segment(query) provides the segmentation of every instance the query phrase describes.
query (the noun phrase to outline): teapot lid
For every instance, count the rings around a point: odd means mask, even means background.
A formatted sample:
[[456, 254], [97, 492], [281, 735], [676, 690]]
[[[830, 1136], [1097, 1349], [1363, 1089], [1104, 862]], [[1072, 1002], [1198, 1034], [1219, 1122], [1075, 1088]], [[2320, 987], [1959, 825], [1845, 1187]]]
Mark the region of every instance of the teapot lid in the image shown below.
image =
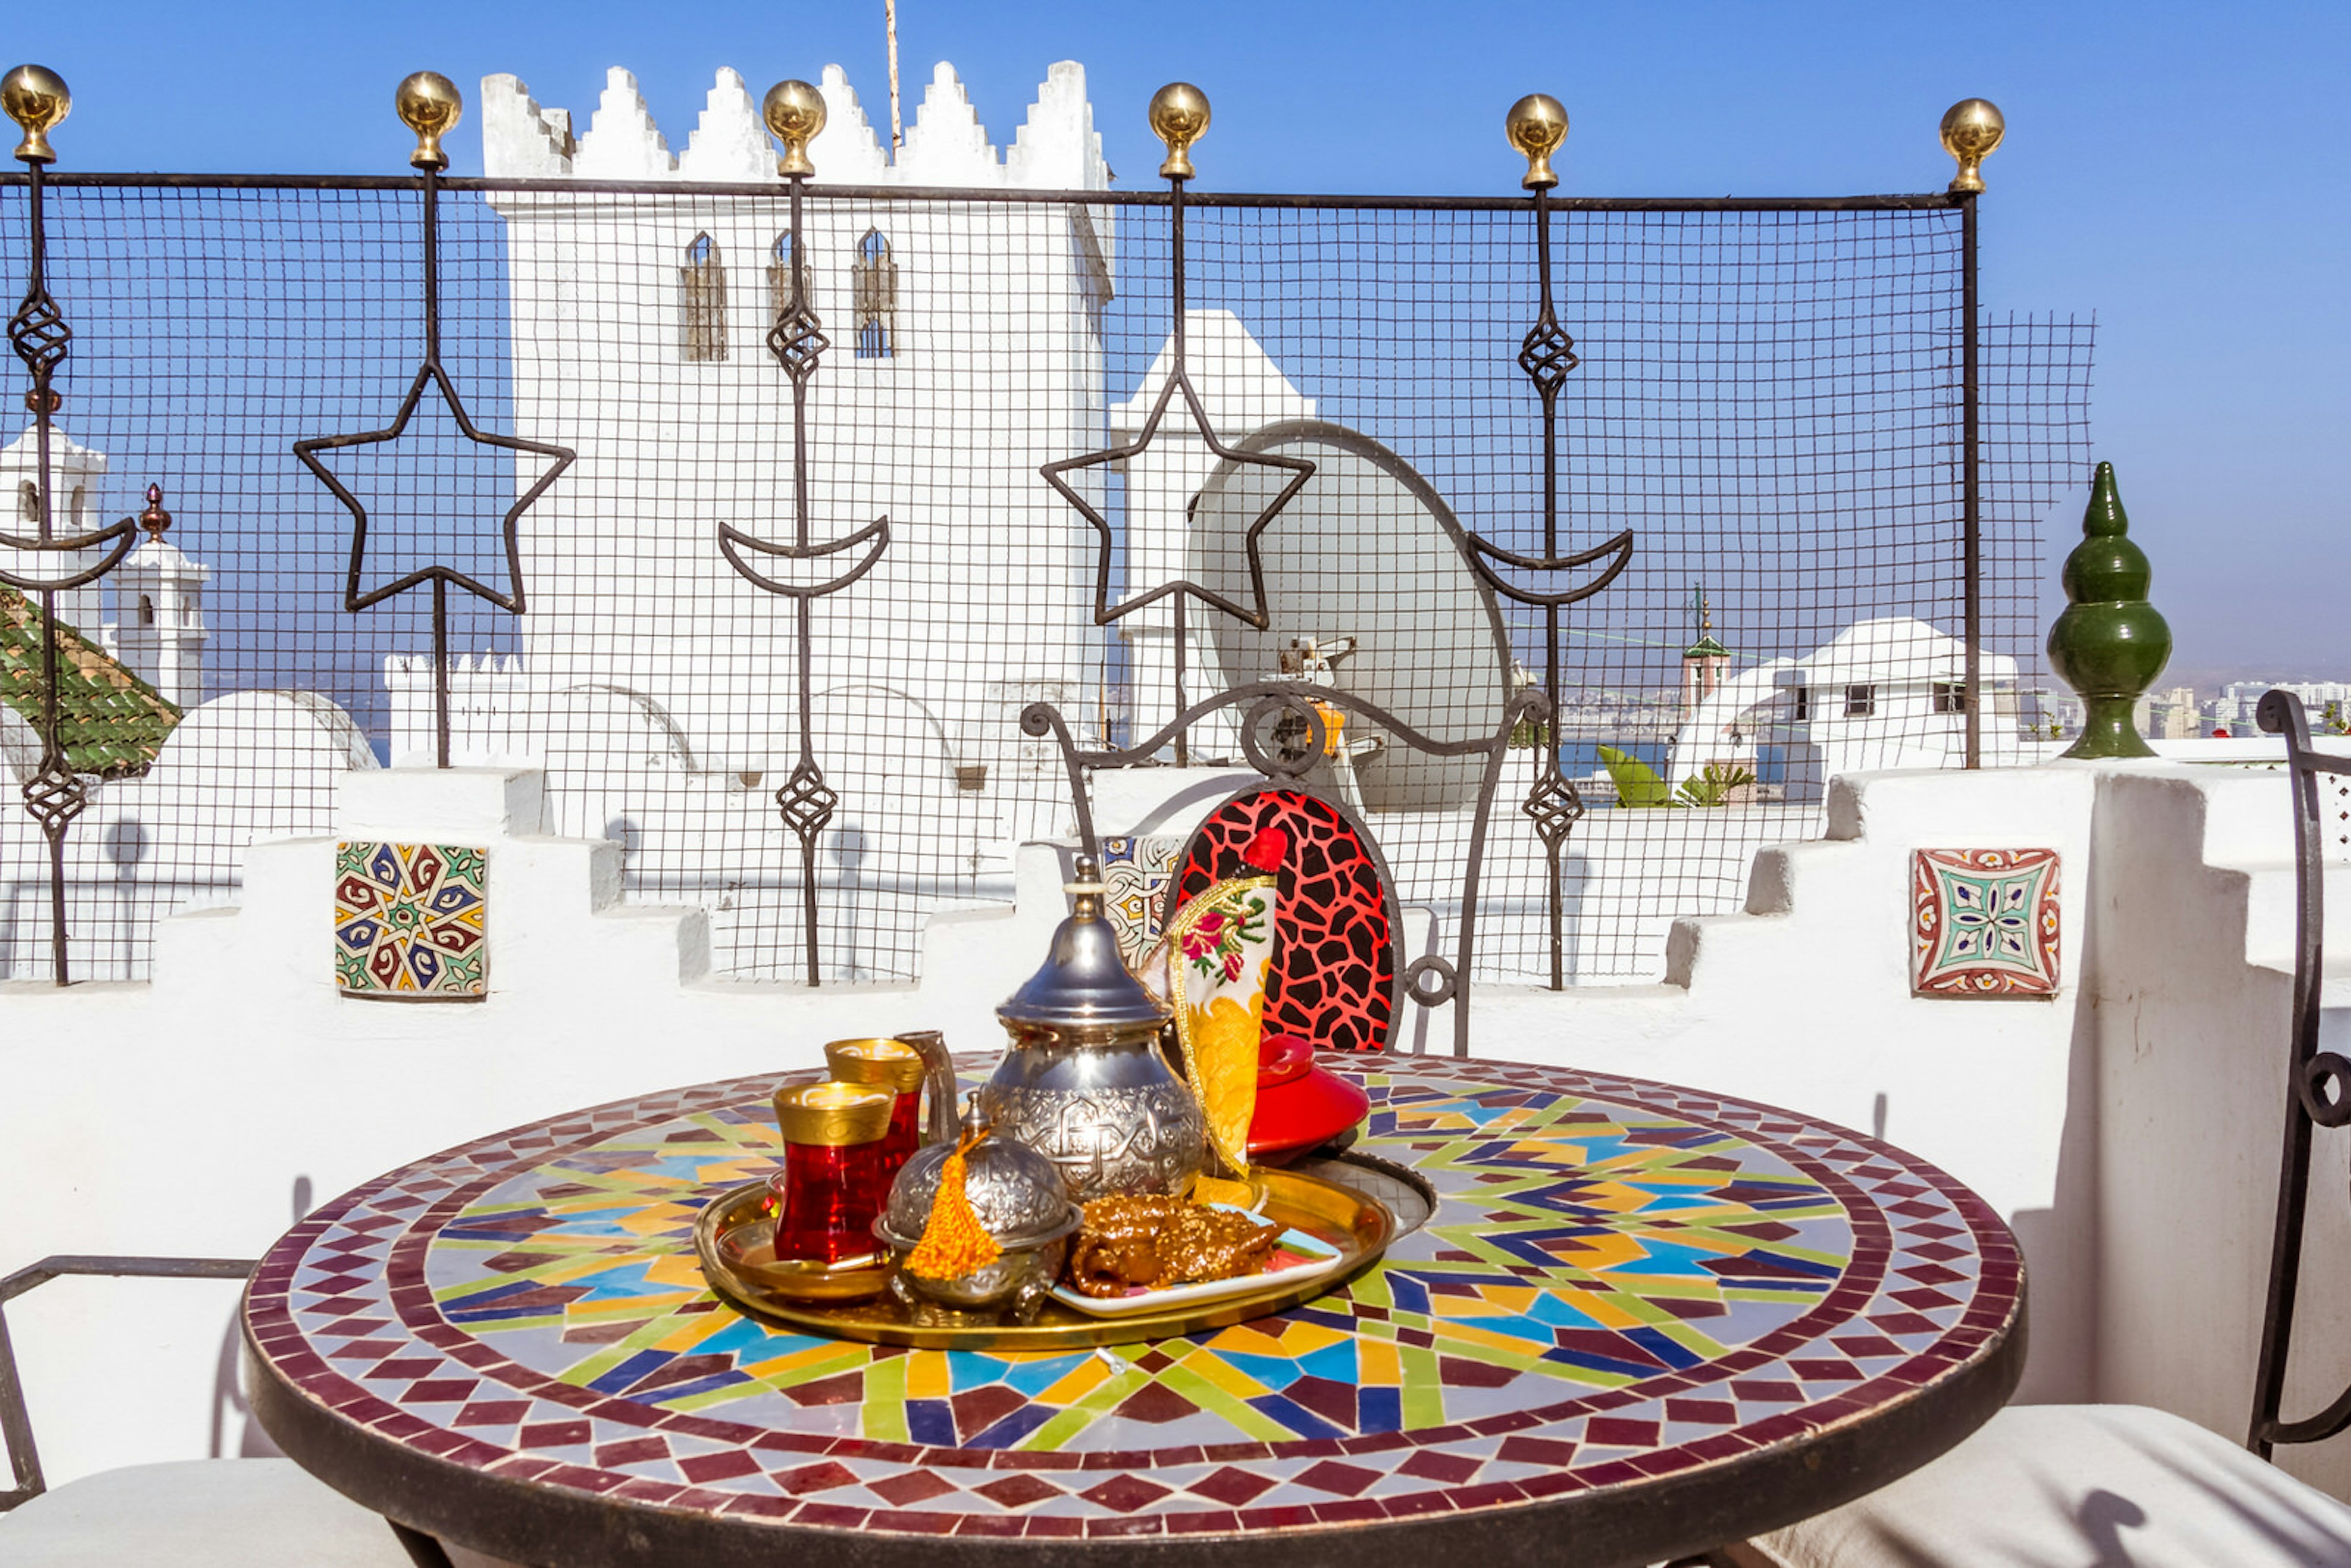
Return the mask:
[[1072, 913], [1056, 930], [1047, 960], [997, 1011], [1006, 1025], [1155, 1029], [1172, 1016], [1172, 1009], [1152, 996], [1125, 967], [1114, 930], [1102, 913], [1102, 886], [1093, 857], [1081, 854], [1076, 860], [1076, 880], [1063, 888], [1073, 898]]

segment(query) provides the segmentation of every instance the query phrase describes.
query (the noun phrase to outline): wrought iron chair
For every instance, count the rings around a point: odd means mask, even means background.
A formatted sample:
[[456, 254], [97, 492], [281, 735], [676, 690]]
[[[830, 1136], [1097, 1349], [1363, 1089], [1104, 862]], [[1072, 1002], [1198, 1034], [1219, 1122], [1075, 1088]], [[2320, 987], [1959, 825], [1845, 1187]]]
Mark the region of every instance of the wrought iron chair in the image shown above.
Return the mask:
[[[1082, 747], [1074, 740], [1064, 718], [1050, 703], [1032, 703], [1020, 716], [1025, 734], [1055, 741], [1064, 765], [1082, 852], [1101, 863], [1103, 845], [1094, 822], [1087, 778], [1093, 770], [1145, 767], [1175, 741], [1216, 715], [1233, 714], [1245, 759], [1261, 779], [1228, 796], [1189, 840], [1163, 894], [1165, 914], [1217, 876], [1231, 873], [1219, 858], [1247, 838], [1246, 826], [1283, 816], [1316, 835], [1318, 850], [1344, 843], [1344, 854], [1360, 857], [1362, 875], [1349, 878], [1349, 898], [1364, 904], [1377, 938], [1361, 954], [1366, 973], [1360, 1015], [1334, 1034], [1318, 1029], [1317, 1045], [1373, 1050], [1385, 1045], [1406, 1000], [1426, 1009], [1453, 1003], [1453, 1054], [1468, 1055], [1470, 972], [1474, 956], [1479, 878], [1494, 802], [1514, 728], [1541, 720], [1548, 706], [1539, 691], [1522, 690], [1508, 702], [1490, 733], [1449, 742], [1425, 734], [1376, 704], [1335, 688], [1270, 681], [1236, 686], [1190, 706], [1152, 735], [1129, 747]], [[1478, 758], [1481, 764], [1461, 878], [1452, 956], [1407, 954], [1393, 876], [1366, 822], [1334, 790], [1315, 778], [1328, 753], [1332, 728], [1325, 709], [1377, 727], [1395, 744], [1432, 758]], [[1303, 970], [1317, 960], [1310, 951], [1290, 956]], [[1269, 985], [1269, 1011], [1277, 1008], [1278, 983]]]
[[2313, 1128], [2351, 1126], [2351, 1060], [2319, 1049], [2325, 890], [2319, 801], [2322, 777], [2351, 777], [2351, 757], [2314, 751], [2303, 706], [2291, 693], [2271, 690], [2257, 708], [2262, 729], [2284, 736], [2294, 822], [2297, 926], [2283, 1146], [2269, 1289], [2249, 1437], [2243, 1448], [2169, 1413], [2134, 1406], [2011, 1406], [1929, 1467], [1843, 1508], [1725, 1552], [1735, 1568], [1947, 1568], [1990, 1563], [2090, 1561], [2145, 1568], [2257, 1568], [2351, 1563], [2351, 1509], [2265, 1463], [2274, 1444], [2317, 1442], [2351, 1427], [2351, 1388], [2307, 1419], [2285, 1420], [2280, 1411], [2301, 1264]]
[[13, 1568], [65, 1568], [68, 1565], [164, 1563], [195, 1568], [449, 1568], [439, 1546], [350, 1501], [285, 1458], [206, 1459], [127, 1467], [85, 1478], [51, 1490], [46, 1483], [5, 1318], [5, 1303], [53, 1279], [68, 1276], [242, 1280], [256, 1267], [251, 1260], [53, 1255], [0, 1279], [0, 1436], [8, 1450], [13, 1485], [0, 1495], [0, 1560]]

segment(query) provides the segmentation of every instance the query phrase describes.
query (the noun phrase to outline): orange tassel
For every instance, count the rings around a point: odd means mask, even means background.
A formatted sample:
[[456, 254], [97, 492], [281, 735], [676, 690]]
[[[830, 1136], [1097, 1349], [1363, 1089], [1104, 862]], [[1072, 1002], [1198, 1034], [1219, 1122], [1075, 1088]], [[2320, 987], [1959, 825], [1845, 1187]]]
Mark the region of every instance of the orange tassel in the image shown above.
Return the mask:
[[1002, 1254], [1001, 1245], [982, 1227], [967, 1196], [967, 1152], [988, 1134], [985, 1129], [961, 1141], [942, 1166], [938, 1188], [924, 1233], [904, 1265], [911, 1272], [935, 1281], [964, 1278], [995, 1262]]

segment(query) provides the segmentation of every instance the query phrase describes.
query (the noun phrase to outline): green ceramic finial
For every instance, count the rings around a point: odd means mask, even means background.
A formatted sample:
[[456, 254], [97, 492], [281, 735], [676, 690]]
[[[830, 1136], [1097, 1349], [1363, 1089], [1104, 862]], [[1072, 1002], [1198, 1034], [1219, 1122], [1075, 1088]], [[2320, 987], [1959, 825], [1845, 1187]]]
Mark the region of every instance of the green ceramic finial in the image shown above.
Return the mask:
[[2052, 628], [2046, 646], [2053, 667], [2085, 700], [2086, 715], [2082, 736], [2064, 755], [2075, 759], [2155, 756], [2134, 725], [2134, 705], [2162, 672], [2171, 650], [2171, 633], [2163, 617], [2147, 599], [2152, 571], [2145, 553], [2126, 537], [2128, 525], [2111, 463], [2098, 463], [2083, 525], [2085, 537], [2065, 559], [2062, 580], [2069, 602]]

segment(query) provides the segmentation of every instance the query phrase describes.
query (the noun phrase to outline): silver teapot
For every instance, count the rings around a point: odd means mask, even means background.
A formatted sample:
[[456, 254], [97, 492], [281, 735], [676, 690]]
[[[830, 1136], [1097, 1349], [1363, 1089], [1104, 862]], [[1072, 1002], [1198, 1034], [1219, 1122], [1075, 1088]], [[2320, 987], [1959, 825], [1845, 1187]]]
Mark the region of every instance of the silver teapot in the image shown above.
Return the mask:
[[980, 1094], [980, 1108], [998, 1134], [1039, 1150], [1059, 1168], [1077, 1202], [1119, 1194], [1182, 1194], [1202, 1171], [1206, 1158], [1205, 1119], [1191, 1089], [1169, 1070], [1156, 1041], [1173, 1011], [1138, 983], [1123, 963], [1115, 933], [1102, 913], [1102, 887], [1092, 857], [1077, 858], [1077, 880], [1064, 888], [1073, 898], [1072, 913], [1056, 931], [1047, 961], [998, 1011], [1012, 1043]]

